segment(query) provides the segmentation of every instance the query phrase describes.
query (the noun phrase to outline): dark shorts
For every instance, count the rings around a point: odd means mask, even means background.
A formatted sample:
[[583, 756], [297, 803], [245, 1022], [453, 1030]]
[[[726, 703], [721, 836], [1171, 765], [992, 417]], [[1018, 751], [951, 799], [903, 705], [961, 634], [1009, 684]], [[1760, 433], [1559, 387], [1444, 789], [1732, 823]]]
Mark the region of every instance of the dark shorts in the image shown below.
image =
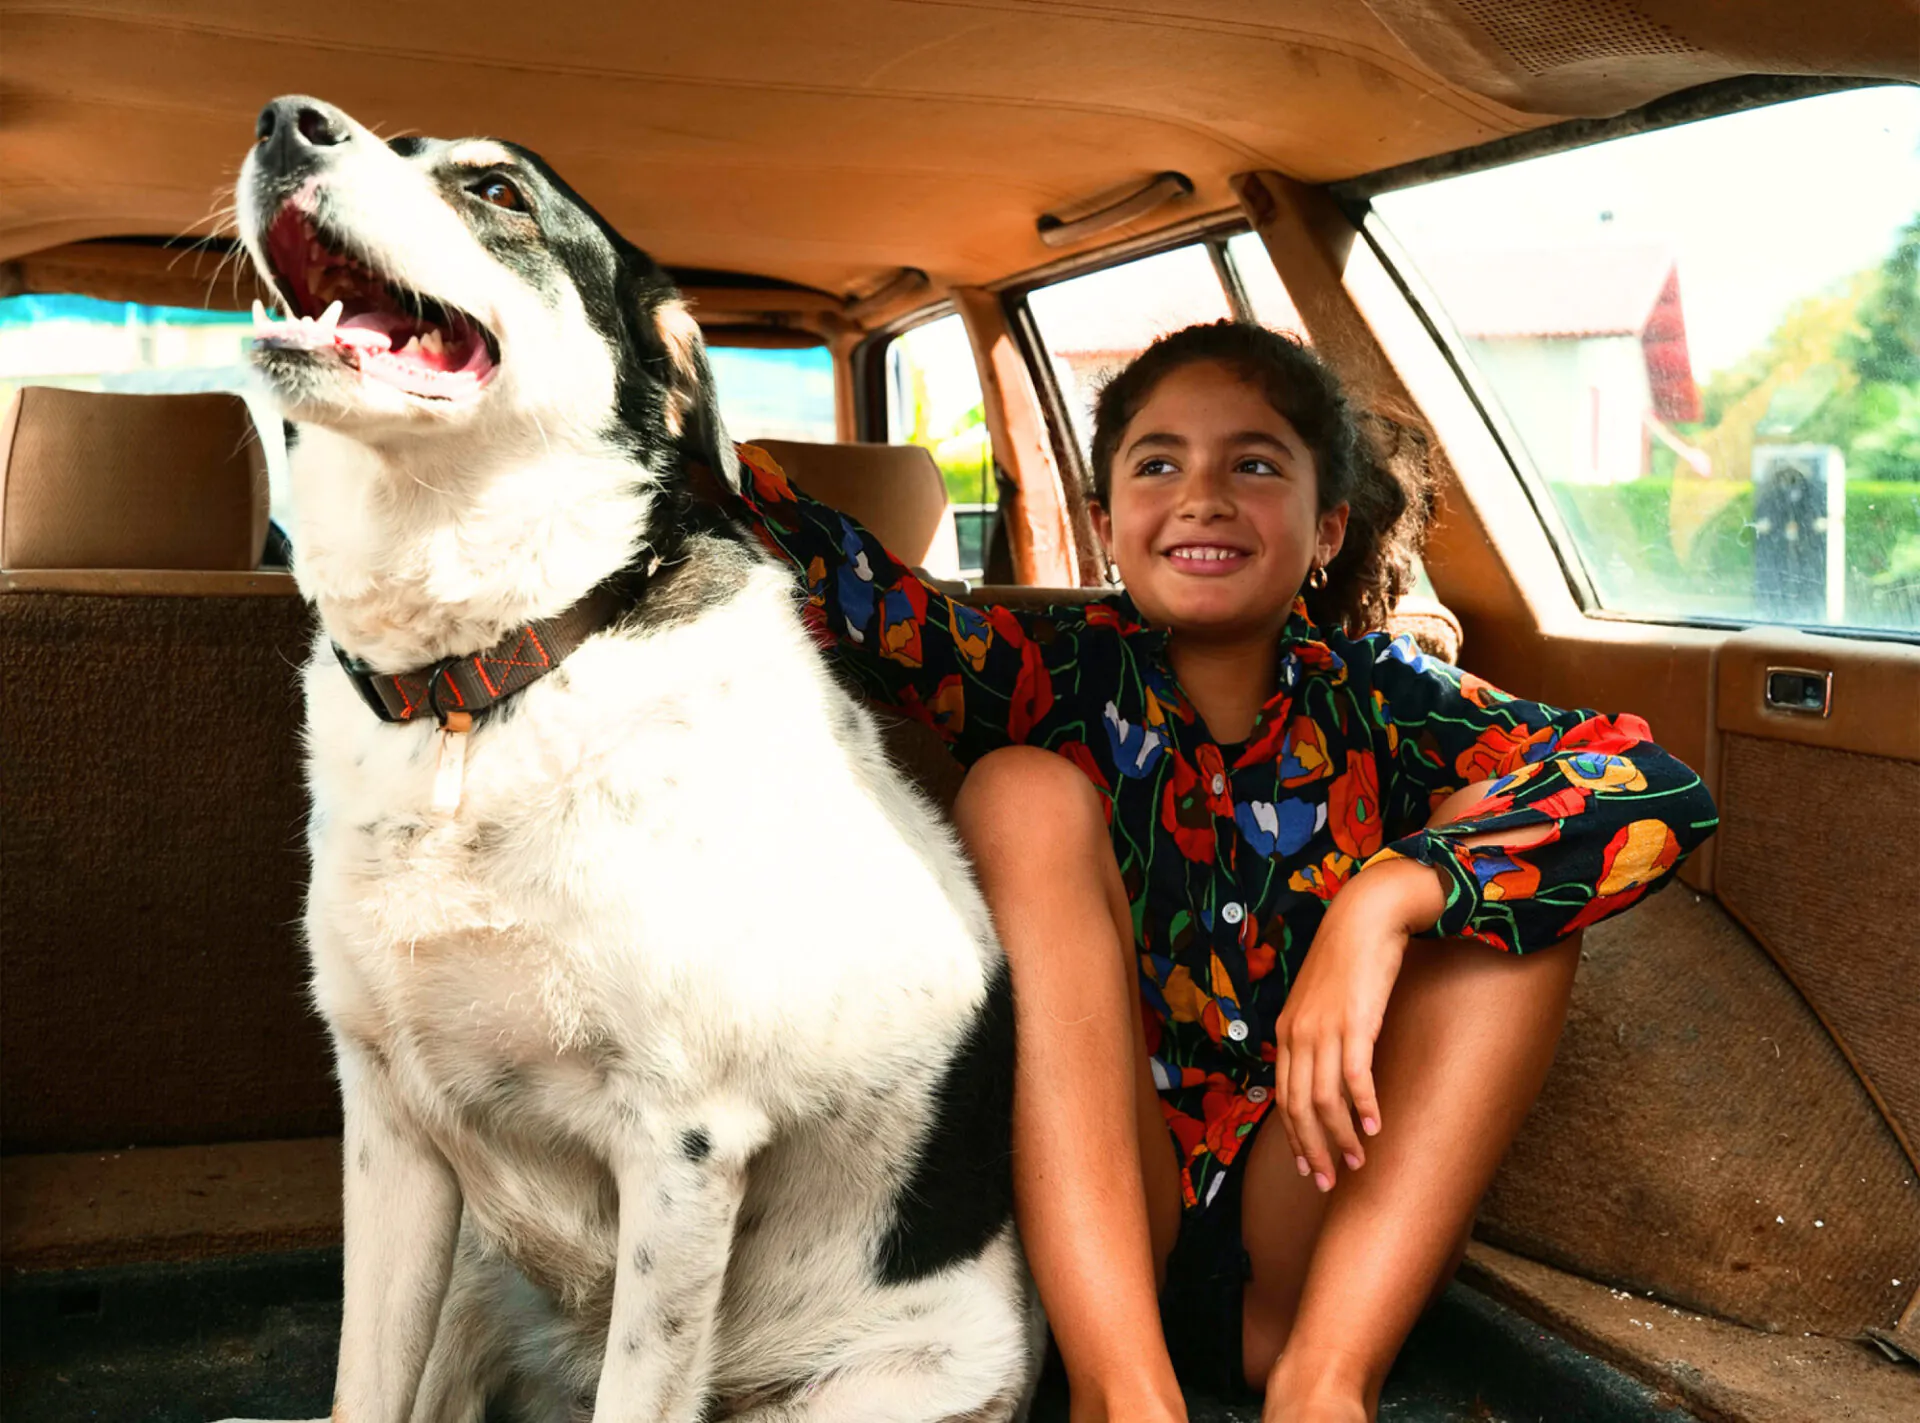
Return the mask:
[[1246, 1384], [1242, 1348], [1243, 1289], [1251, 1276], [1250, 1259], [1242, 1245], [1241, 1212], [1243, 1182], [1255, 1137], [1248, 1137], [1230, 1165], [1212, 1202], [1203, 1210], [1184, 1210], [1176, 1241], [1169, 1254], [1160, 1305], [1162, 1327], [1175, 1371], [1183, 1385], [1224, 1401], [1251, 1401], [1262, 1396]]

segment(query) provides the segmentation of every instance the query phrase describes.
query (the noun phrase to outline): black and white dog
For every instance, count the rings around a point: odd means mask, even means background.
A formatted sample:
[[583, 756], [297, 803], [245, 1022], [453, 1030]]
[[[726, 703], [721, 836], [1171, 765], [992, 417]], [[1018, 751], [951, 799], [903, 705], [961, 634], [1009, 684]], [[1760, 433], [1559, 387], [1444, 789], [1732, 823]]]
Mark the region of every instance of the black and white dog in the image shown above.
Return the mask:
[[795, 589], [688, 470], [736, 479], [697, 329], [663, 274], [530, 152], [495, 141], [380, 140], [338, 108], [291, 96], [266, 108], [237, 187], [243, 242], [287, 314], [258, 313], [257, 367], [300, 431], [292, 459], [297, 577], [323, 628], [306, 672], [313, 878], [306, 919], [316, 998], [334, 1037], [345, 1115], [345, 1312], [333, 1417], [360, 1423], [479, 1419], [489, 1409], [537, 1419], [990, 1420], [1018, 1412], [1034, 1368], [1037, 1313], [1010, 1216], [1011, 1005], [1003, 953], [950, 831], [886, 763], [868, 715], [832, 679], [802, 628]]

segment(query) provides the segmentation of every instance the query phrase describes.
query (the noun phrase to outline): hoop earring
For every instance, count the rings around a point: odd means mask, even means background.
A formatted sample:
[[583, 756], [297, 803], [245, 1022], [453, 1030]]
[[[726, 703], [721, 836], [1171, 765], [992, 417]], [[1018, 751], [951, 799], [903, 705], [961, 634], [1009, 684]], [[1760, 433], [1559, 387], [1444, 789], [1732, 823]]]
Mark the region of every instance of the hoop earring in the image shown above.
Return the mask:
[[1329, 576], [1325, 566], [1316, 564], [1310, 571], [1307, 581], [1309, 587], [1317, 590], [1324, 589], [1327, 585]]

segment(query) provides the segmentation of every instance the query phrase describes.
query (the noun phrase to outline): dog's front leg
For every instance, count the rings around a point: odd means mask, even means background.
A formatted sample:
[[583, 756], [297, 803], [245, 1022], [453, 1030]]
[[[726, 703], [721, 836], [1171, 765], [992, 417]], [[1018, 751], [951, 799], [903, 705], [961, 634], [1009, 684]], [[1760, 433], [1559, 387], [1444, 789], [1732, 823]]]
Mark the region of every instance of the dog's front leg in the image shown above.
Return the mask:
[[407, 1423], [433, 1338], [450, 1276], [461, 1211], [459, 1188], [448, 1164], [415, 1121], [395, 1089], [386, 1066], [357, 1045], [342, 1040], [337, 1049], [344, 1110], [344, 1288], [342, 1334], [333, 1408], [334, 1423]]
[[619, 1204], [619, 1250], [611, 1319], [595, 1406], [596, 1423], [679, 1423], [700, 1417], [707, 1399], [713, 1358], [713, 1332], [750, 1158], [767, 1139], [771, 1126], [763, 1113], [735, 1102], [708, 1101], [696, 1109], [643, 1120], [631, 1133], [615, 1166]]

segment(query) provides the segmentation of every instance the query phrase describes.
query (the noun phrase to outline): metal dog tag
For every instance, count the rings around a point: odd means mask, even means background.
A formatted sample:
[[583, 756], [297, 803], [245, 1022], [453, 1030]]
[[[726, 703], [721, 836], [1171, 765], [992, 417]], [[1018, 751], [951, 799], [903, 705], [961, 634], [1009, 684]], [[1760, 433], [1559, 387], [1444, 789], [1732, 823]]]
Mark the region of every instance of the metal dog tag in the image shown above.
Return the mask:
[[436, 813], [449, 816], [456, 812], [462, 796], [468, 739], [472, 724], [472, 715], [462, 712], [449, 713], [439, 731], [433, 792], [431, 806]]

